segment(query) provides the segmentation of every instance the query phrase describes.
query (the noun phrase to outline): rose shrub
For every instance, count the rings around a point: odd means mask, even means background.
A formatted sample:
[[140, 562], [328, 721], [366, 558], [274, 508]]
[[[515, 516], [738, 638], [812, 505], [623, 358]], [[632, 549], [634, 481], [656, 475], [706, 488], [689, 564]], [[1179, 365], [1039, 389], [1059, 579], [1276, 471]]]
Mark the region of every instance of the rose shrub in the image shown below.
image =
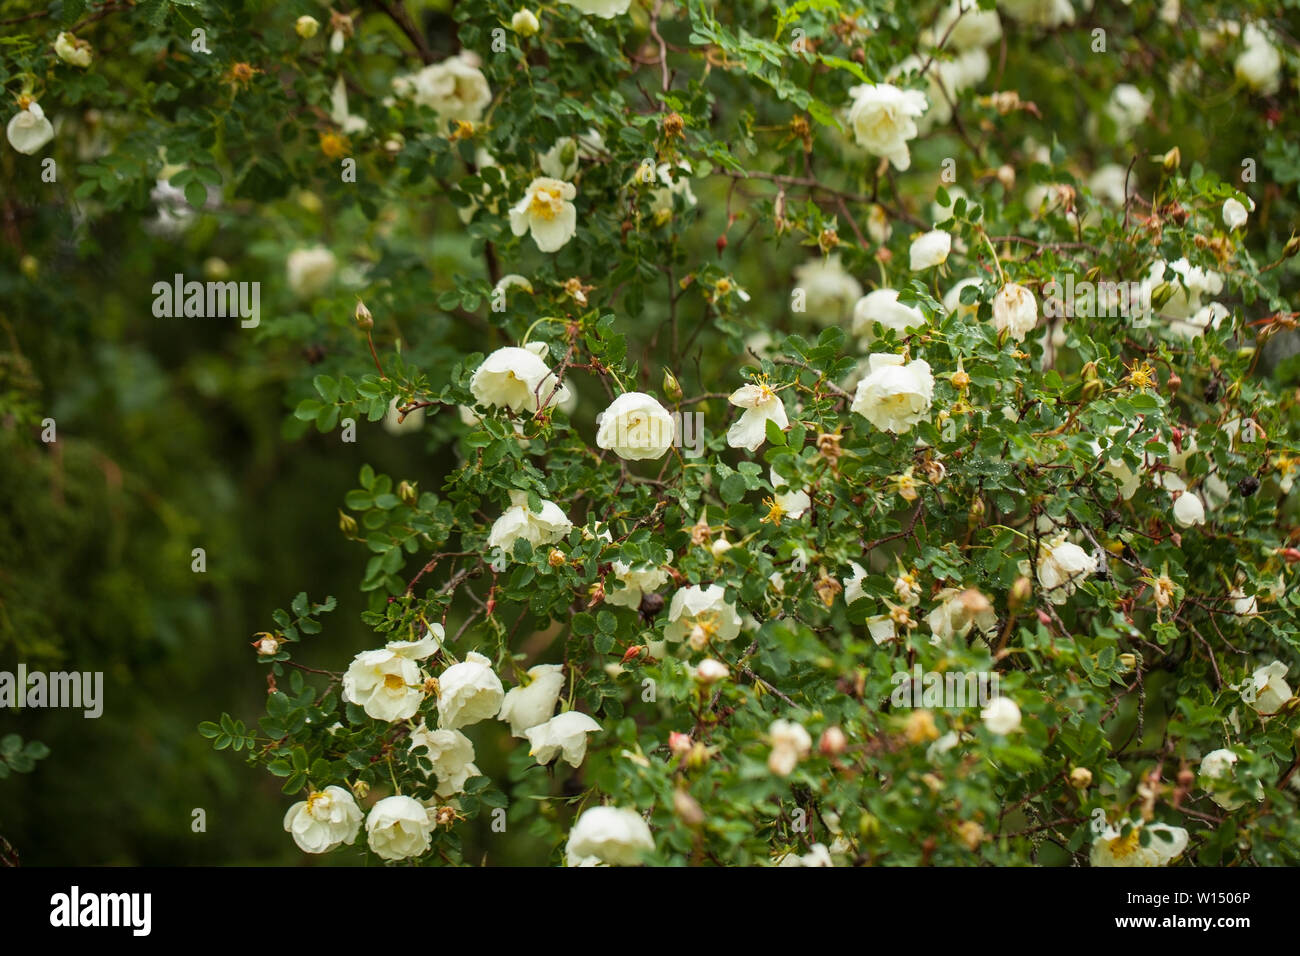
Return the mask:
[[[156, 24], [130, 48], [104, 53], [88, 26], [8, 46], [3, 79], [16, 96], [5, 163], [33, 170], [48, 143], [105, 134], [114, 147], [65, 168], [94, 215], [153, 205], [164, 228], [215, 232], [243, 206], [280, 203], [280, 217], [231, 268], [232, 279], [266, 275], [259, 347], [274, 356], [319, 346], [318, 364], [286, 378], [289, 439], [388, 430], [428, 452], [429, 471], [389, 475], [364, 465], [340, 512], [340, 532], [355, 543], [371, 641], [349, 662], [312, 651], [333, 602], [300, 594], [253, 639], [270, 679], [265, 716], [204, 723], [199, 732], [284, 780], [286, 827], [303, 850], [428, 864], [476, 862], [521, 830], [556, 864], [1300, 864], [1297, 672], [1297, 417], [1295, 188], [1300, 160], [1284, 99], [1295, 94], [1296, 43], [1264, 3], [868, 2], [500, 2], [372, 6], [304, 28], [309, 3], [250, 7], [151, 0], [129, 15]], [[928, 683], [904, 706], [894, 692], [918, 665], [926, 675], [995, 674], [999, 697], [955, 706]], [[158, 112], [142, 116], [108, 80], [124, 56], [149, 56]], [[211, 55], [187, 52], [189, 27], [207, 28]], [[487, 751], [504, 755], [497, 775], [478, 772]]]

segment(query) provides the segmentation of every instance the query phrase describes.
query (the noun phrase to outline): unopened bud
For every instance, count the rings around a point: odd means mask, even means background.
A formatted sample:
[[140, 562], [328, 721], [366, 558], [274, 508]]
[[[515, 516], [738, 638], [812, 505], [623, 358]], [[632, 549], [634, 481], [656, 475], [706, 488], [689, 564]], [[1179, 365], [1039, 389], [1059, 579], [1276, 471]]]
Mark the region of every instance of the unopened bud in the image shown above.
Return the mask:
[[968, 522], [972, 525], [979, 525], [984, 519], [986, 512], [986, 507], [982, 498], [977, 495], [972, 501], [968, 510]]
[[373, 328], [374, 323], [373, 318], [371, 313], [362, 301], [358, 300], [355, 312], [355, 317], [358, 327], [367, 331]]
[[417, 503], [419, 495], [416, 486], [408, 481], [404, 480], [398, 484], [397, 495], [403, 502], [409, 506], [413, 506]]
[[1168, 281], [1162, 281], [1153, 288], [1151, 292], [1151, 303], [1153, 308], [1158, 310], [1168, 303], [1174, 293], [1174, 288]]
[[1179, 170], [1181, 163], [1181, 153], [1179, 147], [1175, 146], [1165, 153], [1161, 161], [1162, 168], [1165, 173], [1171, 175]]
[[1027, 605], [1032, 598], [1033, 589], [1032, 583], [1028, 577], [1022, 575], [1014, 581], [1008, 595], [1008, 607], [1013, 613], [1017, 612]]
[[662, 388], [666, 398], [673, 402], [679, 401], [683, 396], [683, 391], [680, 384], [671, 371], [665, 368], [663, 373]]
[[1292, 236], [1287, 242], [1284, 247], [1283, 254], [1283, 258], [1288, 258], [1296, 256], [1300, 251], [1300, 236]]
[[1093, 776], [1090, 770], [1085, 767], [1076, 767], [1070, 773], [1069, 777], [1071, 786], [1081, 790], [1086, 788], [1091, 785]]
[[527, 9], [521, 9], [512, 16], [511, 27], [519, 36], [527, 38], [536, 34], [541, 29], [537, 16]]
[[674, 811], [679, 819], [689, 827], [695, 828], [701, 826], [705, 819], [704, 813], [699, 803], [690, 794], [683, 790], [675, 790], [673, 798]]
[[670, 732], [668, 742], [670, 752], [677, 756], [683, 756], [689, 753], [693, 746], [693, 742], [689, 734], [678, 732]]
[[320, 26], [319, 22], [315, 17], [304, 15], [296, 19], [295, 26], [295, 31], [302, 39], [309, 39], [313, 37], [318, 33]]
[[349, 515], [339, 510], [339, 521], [338, 525], [340, 530], [346, 536], [350, 538], [357, 532], [358, 528], [356, 520]]

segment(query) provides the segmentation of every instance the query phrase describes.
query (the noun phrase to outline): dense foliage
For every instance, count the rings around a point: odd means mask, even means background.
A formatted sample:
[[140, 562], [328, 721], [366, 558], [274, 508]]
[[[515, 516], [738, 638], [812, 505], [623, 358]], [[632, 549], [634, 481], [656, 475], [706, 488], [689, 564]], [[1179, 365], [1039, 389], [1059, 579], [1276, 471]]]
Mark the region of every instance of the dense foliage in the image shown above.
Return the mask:
[[[269, 772], [283, 792], [256, 802], [305, 851], [356, 861], [722, 864], [1294, 864], [1300, 861], [1295, 697], [1300, 548], [1292, 483], [1300, 465], [1296, 323], [1296, 50], [1294, 19], [1266, 3], [907, 2], [579, 0], [525, 9], [505, 2], [317, 4], [69, 3], [0, 6], [7, 129], [0, 396], [6, 498], [0, 651], [31, 662], [119, 660], [160, 682], [204, 633], [203, 660], [267, 692], [262, 706], [188, 674], [152, 708], [110, 703], [104, 720], [193, 734], [180, 686], [202, 686], [202, 736]], [[257, 283], [257, 311], [216, 314], [192, 282]], [[112, 549], [77, 517], [124, 507]], [[95, 651], [71, 637], [103, 603], [112, 622]], [[349, 544], [342, 552], [284, 528], [287, 512]], [[953, 701], [947, 674], [995, 688], [995, 699]], [[235, 802], [261, 783], [226, 766], [219, 772]], [[47, 735], [49, 775], [76, 737]], [[191, 548], [203, 546], [214, 571], [195, 574]]]

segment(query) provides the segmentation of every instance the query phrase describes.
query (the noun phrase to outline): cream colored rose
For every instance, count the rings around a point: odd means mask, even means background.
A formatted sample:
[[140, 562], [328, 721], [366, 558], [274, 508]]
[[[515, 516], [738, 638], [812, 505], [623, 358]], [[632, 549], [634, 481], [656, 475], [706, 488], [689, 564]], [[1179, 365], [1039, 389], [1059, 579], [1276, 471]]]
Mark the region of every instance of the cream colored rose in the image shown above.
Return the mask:
[[642, 392], [627, 392], [617, 397], [599, 417], [596, 444], [603, 449], [612, 450], [621, 458], [627, 460], [659, 459], [672, 447], [675, 436], [675, 423], [670, 413], [654, 398]]
[[342, 686], [342, 700], [357, 704], [372, 718], [391, 722], [410, 718], [416, 713], [423, 699], [423, 678], [417, 663], [409, 658], [386, 648], [362, 652], [356, 656], [344, 676]]
[[907, 143], [918, 135], [916, 119], [926, 113], [927, 103], [925, 95], [916, 90], [904, 90], [886, 82], [872, 85], [861, 85], [849, 90], [853, 100], [848, 113], [848, 121], [858, 145], [873, 155], [888, 158], [894, 167], [902, 172], [910, 167], [910, 154]]
[[444, 121], [478, 122], [492, 99], [491, 90], [482, 72], [463, 55], [450, 57], [444, 61], [426, 66], [415, 74], [393, 78], [392, 85], [396, 95], [410, 98], [416, 104], [430, 108]]
[[584, 811], [571, 829], [566, 848], [566, 861], [569, 866], [600, 865], [638, 865], [644, 854], [655, 850], [654, 838], [644, 819], [635, 810], [597, 805]]
[[447, 798], [463, 792], [465, 783], [469, 778], [481, 775], [474, 762], [475, 753], [472, 741], [457, 729], [443, 729], [431, 730], [423, 723], [410, 734], [409, 748], [412, 752], [423, 748], [425, 757], [432, 763], [432, 770], [438, 781], [436, 795]]
[[698, 627], [705, 638], [722, 641], [731, 641], [740, 633], [741, 620], [734, 606], [726, 601], [724, 588], [716, 584], [705, 587], [690, 585], [679, 589], [674, 593], [669, 610], [669, 622], [664, 631], [665, 640], [675, 642], [692, 637]]
[[287, 812], [283, 821], [284, 829], [291, 834], [298, 847], [307, 853], [318, 854], [327, 852], [342, 844], [352, 845], [359, 833], [363, 817], [351, 793], [342, 787], [331, 785], [320, 791], [313, 791], [307, 800], [295, 803]]
[[929, 364], [922, 360], [905, 362], [902, 356], [874, 352], [868, 358], [868, 374], [858, 383], [851, 407], [853, 412], [864, 417], [880, 430], [900, 434], [907, 432], [916, 424], [927, 419], [933, 397], [934, 381]]
[[548, 253], [558, 251], [576, 235], [576, 208], [572, 202], [576, 195], [576, 187], [571, 183], [547, 177], [538, 177], [529, 184], [522, 199], [510, 211], [511, 230], [517, 237], [529, 233], [540, 251]]
[[93, 51], [90, 43], [67, 32], [60, 32], [57, 36], [53, 46], [56, 54], [60, 59], [69, 64], [83, 69], [89, 67], [92, 61]]
[[565, 683], [564, 666], [556, 664], [542, 664], [530, 668], [527, 673], [530, 682], [512, 688], [506, 693], [498, 717], [510, 724], [511, 734], [516, 737], [524, 737], [527, 730], [546, 722], [553, 713]]
[[439, 727], [447, 729], [456, 729], [498, 716], [504, 697], [504, 689], [499, 678], [492, 670], [490, 659], [476, 652], [470, 652], [464, 661], [447, 668], [439, 678], [438, 701]]
[[1040, 542], [1039, 560], [1036, 575], [1040, 586], [1045, 590], [1050, 601], [1055, 604], [1063, 604], [1076, 591], [1079, 584], [1097, 570], [1097, 560], [1077, 545], [1067, 541], [1065, 531], [1051, 538]]
[[311, 248], [297, 249], [291, 252], [286, 261], [287, 280], [291, 290], [300, 298], [311, 298], [322, 292], [332, 281], [337, 270], [337, 261], [331, 250], [321, 246]]
[[569, 765], [576, 768], [580, 766], [586, 754], [588, 733], [602, 731], [600, 724], [588, 715], [577, 711], [567, 711], [551, 718], [545, 722], [528, 729], [524, 734], [530, 745], [530, 755], [534, 756], [540, 765], [548, 764], [560, 754]]
[[532, 343], [525, 347], [505, 347], [491, 352], [471, 377], [470, 389], [477, 402], [484, 407], [504, 407], [516, 412], [534, 412], [569, 400], [568, 385], [560, 384], [545, 361], [548, 350], [544, 343]]
[[844, 270], [839, 255], [832, 255], [822, 259], [811, 260], [795, 268], [794, 273], [796, 286], [792, 302], [793, 310], [807, 312], [812, 319], [822, 325], [839, 324], [844, 317], [848, 316], [856, 303], [863, 295], [862, 285]]
[[418, 801], [408, 796], [397, 795], [384, 798], [373, 806], [366, 820], [367, 838], [370, 849], [383, 859], [396, 861], [418, 856], [427, 851], [431, 844], [431, 835], [434, 823], [427, 809]]
[[[1093, 841], [1090, 853], [1090, 864], [1095, 867], [1155, 867], [1164, 866], [1176, 859], [1186, 849], [1189, 836], [1187, 830], [1160, 823], [1144, 823], [1140, 821], [1127, 820], [1130, 830], [1128, 836], [1123, 836], [1123, 825], [1107, 825]], [[1149, 838], [1147, 847], [1141, 845], [1141, 830], [1147, 830]]]
[[556, 503], [542, 499], [540, 511], [532, 511], [529, 506], [527, 492], [512, 490], [510, 494], [512, 504], [492, 526], [487, 544], [489, 549], [499, 549], [507, 555], [513, 555], [515, 542], [521, 539], [528, 541], [533, 549], [563, 540], [573, 528], [572, 523]]
[[899, 293], [895, 289], [883, 288], [872, 291], [858, 301], [854, 307], [851, 331], [865, 347], [875, 340], [874, 327], [875, 322], [901, 335], [925, 325], [927, 321], [923, 313], [916, 307], [902, 304], [898, 301]]
[[798, 762], [810, 753], [812, 744], [811, 738], [806, 729], [796, 722], [776, 719], [769, 727], [768, 736], [771, 747], [768, 759], [768, 769], [777, 776], [788, 776], [795, 768]]
[[1000, 332], [1007, 332], [1011, 338], [1018, 342], [1023, 341], [1026, 335], [1034, 329], [1038, 320], [1038, 311], [1036, 299], [1029, 289], [1016, 283], [1006, 283], [995, 295], [992, 306], [995, 327]]
[[731, 404], [743, 409], [741, 415], [728, 429], [727, 442], [730, 447], [743, 448], [751, 452], [756, 451], [766, 439], [766, 426], [768, 421], [773, 421], [782, 431], [790, 425], [783, 402], [776, 390], [764, 383], [743, 386], [732, 393], [728, 399]]
[[980, 717], [984, 724], [991, 732], [1001, 735], [1008, 735], [1019, 729], [1021, 725], [1021, 713], [1018, 706], [1010, 697], [998, 697], [989, 702], [988, 706], [981, 710]]
[[921, 271], [944, 263], [950, 254], [952, 243], [952, 237], [947, 231], [935, 229], [918, 236], [911, 244], [909, 251], [909, 264], [912, 271]]
[[34, 101], [30, 101], [25, 108], [20, 110], [8, 123], [6, 132], [9, 143], [15, 150], [26, 155], [34, 154], [54, 138], [53, 126], [45, 116], [41, 107]]
[[[616, 560], [612, 563], [612, 569], [619, 586], [607, 591], [605, 601], [609, 604], [637, 609], [641, 603], [644, 595], [656, 592], [668, 582], [669, 574], [662, 566], [653, 564], [643, 564], [631, 566], [624, 562]], [[672, 556], [670, 551], [666, 560], [671, 562]]]

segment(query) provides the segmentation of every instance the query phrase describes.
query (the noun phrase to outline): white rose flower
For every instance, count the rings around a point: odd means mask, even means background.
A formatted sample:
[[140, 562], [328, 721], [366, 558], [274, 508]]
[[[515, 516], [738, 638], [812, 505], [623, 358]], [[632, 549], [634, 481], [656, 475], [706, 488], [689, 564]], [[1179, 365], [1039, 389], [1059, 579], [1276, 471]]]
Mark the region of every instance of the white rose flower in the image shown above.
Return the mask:
[[675, 437], [675, 423], [670, 413], [654, 398], [642, 392], [626, 392], [617, 397], [599, 417], [596, 444], [603, 449], [612, 450], [621, 458], [627, 460], [660, 459], [672, 445]]
[[488, 658], [476, 652], [470, 652], [464, 661], [447, 668], [439, 679], [438, 702], [439, 726], [446, 729], [457, 729], [498, 715], [504, 698], [504, 689], [499, 678], [492, 670]]
[[1050, 28], [1074, 22], [1075, 12], [1069, 0], [998, 0], [998, 4], [1007, 15], [1028, 26]]
[[492, 99], [491, 91], [486, 79], [478, 68], [463, 55], [450, 57], [442, 62], [428, 65], [413, 75], [395, 77], [391, 83], [397, 95], [411, 98], [414, 103], [432, 109], [442, 121], [478, 122]]
[[1251, 617], [1258, 615], [1258, 602], [1255, 596], [1247, 597], [1240, 588], [1235, 588], [1229, 593], [1234, 613], [1240, 616]]
[[515, 412], [532, 412], [569, 400], [568, 386], [561, 383], [557, 389], [557, 380], [544, 359], [547, 349], [543, 343], [533, 343], [526, 347], [506, 347], [498, 349], [487, 356], [471, 378], [470, 389], [477, 402], [484, 407], [506, 407]]
[[440, 650], [445, 636], [445, 630], [442, 624], [436, 622], [427, 626], [425, 633], [419, 640], [411, 641], [391, 641], [386, 644], [386, 649], [410, 660], [423, 660]]
[[1038, 311], [1036, 299], [1029, 289], [1016, 283], [1008, 282], [995, 295], [992, 305], [994, 324], [999, 332], [1006, 331], [1016, 342], [1021, 342], [1029, 332], [1033, 330], [1038, 320]]
[[1121, 141], [1130, 139], [1135, 131], [1146, 123], [1150, 116], [1153, 99], [1152, 94], [1145, 94], [1133, 84], [1121, 83], [1114, 87], [1105, 107], [1106, 115], [1116, 124], [1118, 137]]
[[830, 852], [824, 844], [816, 843], [811, 848], [810, 852], [801, 856], [793, 852], [788, 854], [778, 863], [778, 867], [834, 867]]
[[1037, 577], [1040, 586], [1048, 592], [1048, 598], [1055, 604], [1062, 604], [1076, 591], [1079, 583], [1097, 570], [1097, 560], [1077, 545], [1066, 540], [1066, 534], [1062, 532], [1053, 538], [1041, 541]]
[[958, 51], [985, 47], [998, 41], [1002, 35], [1001, 21], [996, 10], [983, 11], [979, 9], [976, 0], [953, 0], [942, 13], [933, 31], [940, 40], [947, 34], [949, 44]]
[[60, 31], [53, 46], [56, 54], [60, 59], [69, 64], [83, 69], [90, 66], [92, 59], [92, 48], [89, 42], [76, 38], [73, 34]]
[[556, 664], [533, 665], [528, 671], [529, 683], [511, 688], [505, 695], [498, 718], [510, 724], [512, 736], [523, 737], [528, 729], [545, 723], [553, 713], [565, 683], [564, 666]]
[[369, 717], [390, 722], [407, 719], [415, 715], [423, 699], [423, 678], [417, 664], [410, 658], [386, 648], [361, 652], [355, 657], [343, 679], [342, 690], [343, 700], [360, 705]]
[[1271, 40], [1269, 34], [1254, 23], [1246, 24], [1243, 34], [1244, 48], [1233, 65], [1236, 78], [1253, 91], [1265, 95], [1272, 95], [1280, 89], [1282, 64], [1280, 52]]
[[1200, 499], [1195, 493], [1183, 491], [1176, 497], [1173, 507], [1173, 516], [1178, 525], [1182, 527], [1190, 527], [1205, 523], [1206, 517], [1205, 509]]
[[765, 383], [742, 386], [731, 394], [728, 400], [731, 404], [744, 409], [741, 415], [729, 428], [727, 434], [727, 444], [733, 448], [743, 448], [751, 452], [755, 451], [766, 441], [766, 423], [772, 420], [782, 431], [788, 427], [789, 422], [783, 402], [778, 393]]
[[[1095, 867], [1154, 867], [1165, 866], [1182, 854], [1188, 843], [1188, 833], [1185, 829], [1160, 823], [1144, 823], [1129, 819], [1126, 823], [1132, 828], [1127, 837], [1122, 836], [1123, 825], [1109, 825], [1095, 838], [1090, 851], [1090, 864]], [[1150, 833], [1147, 847], [1140, 846], [1140, 833], [1144, 829]]]
[[853, 101], [848, 113], [848, 121], [860, 146], [873, 155], [886, 157], [897, 170], [904, 171], [910, 167], [910, 155], [907, 143], [918, 135], [916, 120], [927, 111], [926, 95], [914, 90], [904, 90], [886, 82], [873, 85], [859, 85], [850, 90]]
[[662, 224], [670, 218], [674, 210], [674, 198], [681, 195], [687, 209], [694, 206], [698, 203], [691, 187], [690, 176], [694, 170], [687, 161], [680, 161], [674, 166], [660, 164], [655, 171], [655, 177], [663, 186], [652, 191], [650, 199], [650, 211], [656, 222]]
[[487, 545], [489, 550], [499, 548], [508, 556], [513, 555], [515, 542], [521, 539], [526, 540], [534, 550], [541, 546], [558, 542], [564, 539], [572, 529], [572, 523], [556, 503], [542, 499], [540, 512], [529, 509], [527, 492], [512, 489], [510, 494], [512, 505], [494, 523], [490, 531]]
[[811, 738], [806, 729], [796, 722], [776, 719], [770, 726], [768, 732], [771, 749], [768, 760], [768, 768], [774, 774], [780, 776], [788, 776], [795, 768], [798, 762], [809, 754], [812, 743]]
[[400, 860], [421, 855], [429, 849], [434, 822], [425, 806], [409, 796], [396, 795], [382, 799], [373, 806], [366, 820], [367, 837], [369, 848], [384, 860]]
[[1191, 266], [1185, 257], [1168, 264], [1160, 260], [1154, 262], [1142, 283], [1143, 300], [1149, 302], [1151, 293], [1164, 279], [1166, 264], [1176, 275], [1171, 281], [1172, 295], [1161, 309], [1161, 314], [1170, 320], [1170, 330], [1186, 337], [1199, 336], [1211, 322], [1216, 326], [1227, 313], [1226, 309], [1216, 302], [1205, 303], [1203, 298], [1220, 294], [1224, 286], [1223, 276], [1218, 272]]
[[734, 606], [725, 600], [725, 590], [717, 584], [706, 587], [689, 585], [679, 589], [674, 593], [669, 609], [669, 622], [664, 631], [664, 640], [678, 642], [688, 637], [697, 626], [703, 629], [708, 637], [722, 641], [732, 641], [740, 632], [741, 620]]
[[640, 864], [644, 852], [654, 852], [655, 846], [650, 829], [642, 817], [632, 809], [598, 806], [585, 810], [571, 829], [566, 847], [566, 858], [569, 866], [601, 864], [630, 866]]
[[293, 250], [286, 259], [287, 282], [294, 294], [300, 298], [311, 298], [322, 292], [332, 281], [337, 269], [337, 261], [331, 250], [321, 246]]
[[911, 244], [909, 252], [909, 263], [912, 271], [919, 271], [939, 265], [945, 262], [951, 252], [952, 238], [948, 232], [936, 229], [918, 236]]
[[565, 4], [571, 6], [585, 14], [592, 15], [607, 19], [626, 13], [630, 7], [632, 0], [560, 0]]
[[1292, 697], [1292, 690], [1284, 679], [1288, 669], [1287, 665], [1276, 660], [1269, 664], [1256, 669], [1241, 690], [1243, 699], [1260, 715], [1272, 715], [1278, 713], [1286, 702]]
[[1222, 209], [1222, 216], [1225, 226], [1231, 231], [1245, 226], [1248, 220], [1248, 212], [1244, 204], [1234, 198], [1230, 198], [1224, 201]]
[[811, 260], [794, 269], [796, 291], [803, 293], [802, 304], [813, 320], [823, 325], [839, 324], [863, 295], [862, 285], [845, 271], [837, 254], [821, 259]]
[[572, 183], [547, 177], [538, 177], [529, 184], [522, 199], [510, 211], [511, 230], [517, 237], [530, 233], [539, 251], [548, 253], [558, 251], [576, 235], [576, 208], [571, 201], [576, 195], [576, 188]]
[[298, 16], [295, 22], [295, 31], [302, 39], [310, 39], [316, 36], [319, 30], [320, 22], [314, 17], [308, 15]]
[[352, 845], [358, 834], [364, 818], [351, 793], [342, 787], [331, 785], [320, 791], [313, 791], [307, 800], [294, 803], [283, 818], [284, 829], [289, 832], [300, 849], [307, 853], [318, 854], [327, 852], [342, 844]]
[[[778, 473], [774, 467], [769, 468], [769, 482], [773, 487], [775, 493], [774, 497], [778, 505], [789, 519], [798, 520], [811, 507], [811, 500], [806, 487], [801, 489], [793, 489], [788, 481]], [[784, 493], [780, 492], [783, 487], [787, 489]]]
[[419, 748], [424, 748], [438, 782], [435, 794], [446, 799], [462, 792], [467, 779], [481, 774], [474, 762], [475, 753], [472, 741], [458, 730], [448, 729], [429, 730], [422, 722], [410, 735], [409, 749], [413, 751]]
[[540, 765], [546, 765], [562, 753], [563, 759], [573, 767], [579, 767], [586, 755], [588, 733], [602, 731], [600, 724], [587, 714], [576, 711], [567, 711], [551, 718], [547, 721], [526, 730], [524, 734], [530, 745], [530, 755], [534, 756]]
[[856, 562], [850, 562], [850, 568], [854, 571], [852, 575], [842, 580], [843, 595], [846, 605], [850, 605], [865, 596], [862, 585], [867, 575], [866, 569]]
[[870, 207], [867, 217], [867, 233], [870, 239], [878, 245], [884, 245], [889, 239], [892, 233], [892, 228], [886, 210], [878, 204]]
[[872, 291], [858, 301], [854, 307], [851, 332], [867, 347], [875, 338], [872, 326], [877, 322], [886, 328], [901, 334], [926, 325], [926, 317], [917, 307], [898, 303], [898, 290], [883, 288]]
[[28, 101], [26, 108], [20, 110], [7, 124], [7, 137], [10, 144], [15, 150], [26, 155], [34, 154], [54, 138], [54, 130], [52, 124], [46, 119], [42, 108], [34, 101]]
[[[1247, 797], [1237, 794], [1242, 788], [1234, 783], [1234, 766], [1238, 760], [1238, 755], [1227, 749], [1218, 749], [1205, 755], [1199, 767], [1199, 774], [1203, 788], [1214, 802], [1221, 808], [1230, 812], [1240, 808], [1247, 802]], [[1262, 786], [1257, 781], [1255, 800], [1263, 799], [1264, 795]]]
[[[632, 566], [616, 559], [612, 564], [613, 572], [620, 586], [607, 592], [604, 602], [618, 606], [633, 608], [639, 607], [645, 594], [653, 593], [666, 584], [669, 579], [669, 573], [657, 564], [643, 564]], [[666, 561], [672, 561], [672, 553], [669, 551]]]
[[1019, 729], [1021, 725], [1021, 712], [1015, 702], [1008, 697], [999, 696], [990, 701], [987, 707], [982, 709], [980, 715], [985, 725], [991, 732], [1001, 735], [1008, 735]]
[[706, 658], [697, 665], [695, 671], [695, 677], [702, 684], [709, 685], [725, 679], [730, 675], [727, 665], [713, 659]]
[[[1124, 206], [1126, 181], [1131, 178], [1127, 168], [1117, 163], [1107, 163], [1097, 168], [1088, 181], [1088, 188], [1096, 197], [1117, 206]], [[1127, 188], [1130, 195], [1135, 192], [1135, 184], [1130, 181]]]
[[926, 618], [935, 644], [950, 644], [956, 639], [964, 639], [975, 626], [983, 633], [988, 634], [996, 630], [997, 620], [995, 609], [990, 605], [973, 612], [970, 603], [962, 597], [966, 592], [958, 588], [943, 588], [934, 597], [939, 603]]
[[540, 24], [535, 14], [527, 9], [521, 9], [512, 16], [511, 23], [512, 30], [522, 37], [531, 37], [540, 31]]
[[851, 406], [852, 411], [864, 417], [880, 430], [900, 434], [907, 432], [919, 422], [927, 419], [934, 392], [934, 381], [929, 364], [920, 359], [905, 363], [902, 356], [874, 352], [868, 358], [868, 373], [858, 384]]

